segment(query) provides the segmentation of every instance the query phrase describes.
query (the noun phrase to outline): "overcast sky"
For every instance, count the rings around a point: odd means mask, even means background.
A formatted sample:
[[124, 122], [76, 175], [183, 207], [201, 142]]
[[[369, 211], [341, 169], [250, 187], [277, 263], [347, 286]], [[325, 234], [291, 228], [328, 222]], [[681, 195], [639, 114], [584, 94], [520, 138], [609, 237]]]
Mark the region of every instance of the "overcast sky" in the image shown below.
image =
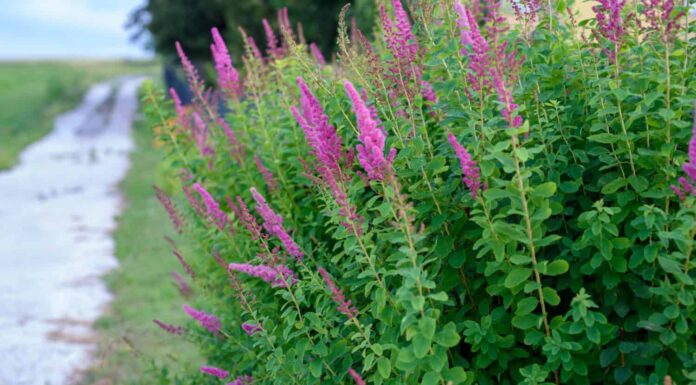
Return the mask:
[[129, 32], [124, 29], [128, 14], [145, 0], [2, 0], [2, 9], [0, 13], [0, 59], [75, 58], [143, 58], [152, 55], [142, 48], [142, 44], [134, 44], [129, 41]]

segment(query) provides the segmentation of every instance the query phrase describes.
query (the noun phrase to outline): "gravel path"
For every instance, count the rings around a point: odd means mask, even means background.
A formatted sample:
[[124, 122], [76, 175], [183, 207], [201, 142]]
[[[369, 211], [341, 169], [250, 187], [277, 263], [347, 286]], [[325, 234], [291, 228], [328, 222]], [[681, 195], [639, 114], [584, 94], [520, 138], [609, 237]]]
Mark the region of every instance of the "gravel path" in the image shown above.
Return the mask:
[[112, 82], [93, 86], [78, 108], [59, 117], [52, 133], [25, 149], [16, 168], [0, 173], [0, 385], [61, 385], [67, 383], [90, 362], [90, 355], [96, 341], [91, 326], [103, 311], [111, 297], [100, 277], [117, 265], [111, 233], [114, 229], [122, 204], [117, 186], [129, 168], [129, 153], [133, 146], [130, 135], [131, 125], [138, 106], [137, 90], [142, 78], [125, 78]]

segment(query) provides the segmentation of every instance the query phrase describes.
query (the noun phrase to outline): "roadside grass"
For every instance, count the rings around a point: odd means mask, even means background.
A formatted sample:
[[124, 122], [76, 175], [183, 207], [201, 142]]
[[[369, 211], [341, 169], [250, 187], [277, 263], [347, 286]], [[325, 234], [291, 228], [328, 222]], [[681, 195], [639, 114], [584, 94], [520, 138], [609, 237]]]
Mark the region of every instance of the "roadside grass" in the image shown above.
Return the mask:
[[153, 74], [158, 70], [154, 62], [98, 61], [39, 61], [33, 62], [0, 62], [0, 105], [4, 107], [0, 108], [0, 170], [8, 168], [15, 164], [22, 149], [46, 134], [52, 129], [55, 116], [76, 106], [89, 86], [95, 82], [104, 81], [117, 76], [134, 73]]
[[180, 305], [186, 301], [179, 293], [171, 276], [172, 271], [183, 273], [164, 236], [172, 236], [174, 232], [167, 216], [157, 200], [152, 187], [160, 177], [157, 170], [163, 155], [154, 145], [152, 132], [143, 119], [135, 123], [133, 135], [137, 147], [131, 156], [131, 169], [120, 188], [127, 206], [118, 220], [118, 226], [114, 236], [119, 267], [106, 277], [106, 281], [114, 297], [109, 309], [96, 325], [100, 340], [92, 369], [86, 373], [82, 384], [160, 384], [160, 373], [153, 368], [167, 366], [173, 375], [179, 371], [194, 370], [200, 364], [196, 348], [186, 341], [186, 337], [167, 334], [153, 323], [153, 318], [174, 324], [183, 324], [187, 319]]

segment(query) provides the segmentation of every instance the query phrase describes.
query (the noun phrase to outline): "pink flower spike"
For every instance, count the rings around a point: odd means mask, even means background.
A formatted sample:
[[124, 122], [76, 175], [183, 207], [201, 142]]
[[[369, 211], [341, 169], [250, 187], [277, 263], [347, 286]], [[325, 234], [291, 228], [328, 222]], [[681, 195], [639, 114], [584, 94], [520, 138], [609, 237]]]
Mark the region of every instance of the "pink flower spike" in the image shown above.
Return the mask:
[[324, 66], [326, 65], [326, 61], [321, 51], [316, 44], [316, 43], [312, 42], [310, 45], [310, 50], [315, 58], [315, 59], [320, 66]]
[[220, 230], [224, 230], [227, 224], [228, 220], [228, 216], [220, 209], [218, 204], [215, 200], [210, 194], [203, 186], [198, 183], [196, 183], [191, 187], [199, 193], [206, 207], [208, 217]]
[[266, 282], [270, 283], [272, 287], [277, 287], [286, 288], [295, 284], [296, 282], [295, 274], [290, 269], [283, 265], [279, 265], [272, 267], [265, 265], [253, 265], [245, 263], [230, 263], [229, 270], [240, 272], [255, 277], [260, 278]]
[[254, 382], [253, 377], [244, 375], [246, 376], [241, 376], [235, 379], [235, 381], [225, 384], [228, 385], [250, 385]]
[[351, 376], [354, 381], [356, 385], [366, 385], [366, 383], [359, 373], [356, 372], [353, 368], [349, 368], [348, 370], [348, 374]]
[[351, 301], [346, 299], [343, 291], [339, 288], [336, 285], [332, 280], [327, 271], [319, 266], [318, 270], [320, 274], [323, 278], [332, 295], [334, 302], [338, 305], [337, 308], [338, 311], [344, 314], [350, 319], [357, 317], [359, 311], [353, 305], [352, 307]]
[[241, 328], [250, 336], [251, 336], [257, 332], [259, 332], [263, 330], [263, 328], [259, 325], [247, 323], [242, 323]]
[[263, 26], [266, 37], [267, 45], [267, 54], [270, 56], [277, 56], [279, 48], [278, 47], [278, 41], [273, 29], [267, 19], [264, 18], [262, 21]]
[[256, 189], [252, 186], [251, 191], [253, 197], [256, 202], [256, 209], [264, 220], [263, 226], [265, 230], [279, 239], [288, 253], [299, 261], [303, 258], [304, 254], [299, 247], [290, 236], [284, 228], [282, 224], [283, 218], [272, 210], [262, 195], [260, 195]]
[[182, 307], [185, 312], [191, 317], [195, 320], [198, 321], [200, 325], [208, 330], [212, 333], [216, 333], [221, 329], [221, 324], [218, 318], [211, 314], [208, 314], [202, 311], [197, 310], [185, 304]]
[[217, 28], [212, 28], [211, 32], [213, 37], [213, 43], [211, 48], [213, 59], [218, 76], [218, 83], [222, 91], [229, 97], [233, 99], [237, 99], [242, 96], [243, 91], [241, 85], [238, 72], [234, 67], [229, 53], [225, 43]]
[[455, 151], [456, 156], [459, 160], [463, 175], [463, 181], [470, 191], [471, 197], [475, 199], [481, 187], [480, 176], [480, 170], [477, 164], [473, 159], [469, 152], [459, 143], [454, 135], [450, 132], [448, 135], [448, 139]]
[[270, 193], [275, 192], [278, 188], [278, 184], [270, 170], [266, 167], [260, 157], [256, 153], [254, 156], [254, 160], [258, 170], [261, 173]]
[[183, 127], [188, 129], [189, 121], [188, 114], [178, 94], [174, 88], [170, 88], [169, 92], [172, 99], [174, 103], [175, 109], [177, 116], [177, 123]]
[[360, 95], [348, 80], [344, 84], [346, 90], [352, 102], [354, 111], [357, 119], [357, 125], [360, 133], [359, 136], [360, 144], [356, 147], [358, 155], [359, 162], [367, 173], [369, 179], [383, 181], [386, 174], [390, 172], [393, 159], [395, 155], [395, 149], [391, 149], [389, 157], [385, 158], [384, 154], [385, 146], [385, 135], [383, 131], [380, 127], [380, 122], [374, 119], [370, 110], [362, 99]]
[[197, 70], [184, 51], [182, 45], [177, 40], [175, 43], [176, 50], [179, 57], [185, 74], [191, 88], [195, 92], [203, 87], [203, 83], [199, 75]]
[[168, 324], [154, 318], [153, 322], [164, 331], [171, 334], [176, 335], [181, 335], [184, 333], [184, 329], [181, 327]]
[[215, 367], [205, 366], [201, 366], [200, 369], [201, 372], [218, 378], [221, 379], [227, 378], [229, 376], [229, 372], [225, 370]]

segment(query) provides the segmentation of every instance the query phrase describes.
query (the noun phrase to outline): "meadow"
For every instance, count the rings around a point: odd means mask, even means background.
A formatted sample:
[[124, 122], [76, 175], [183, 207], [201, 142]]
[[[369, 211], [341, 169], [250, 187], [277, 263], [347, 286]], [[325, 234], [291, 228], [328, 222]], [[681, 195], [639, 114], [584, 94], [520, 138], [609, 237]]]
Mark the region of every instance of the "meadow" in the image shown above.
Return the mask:
[[24, 147], [40, 138], [52, 129], [54, 120], [57, 115], [76, 106], [89, 86], [96, 82], [105, 81], [118, 76], [136, 73], [154, 74], [156, 69], [152, 62], [82, 61], [36, 61], [30, 62], [14, 61], [0, 62], [0, 102], [4, 107], [0, 111], [0, 169], [6, 169], [16, 163], [18, 155]]

